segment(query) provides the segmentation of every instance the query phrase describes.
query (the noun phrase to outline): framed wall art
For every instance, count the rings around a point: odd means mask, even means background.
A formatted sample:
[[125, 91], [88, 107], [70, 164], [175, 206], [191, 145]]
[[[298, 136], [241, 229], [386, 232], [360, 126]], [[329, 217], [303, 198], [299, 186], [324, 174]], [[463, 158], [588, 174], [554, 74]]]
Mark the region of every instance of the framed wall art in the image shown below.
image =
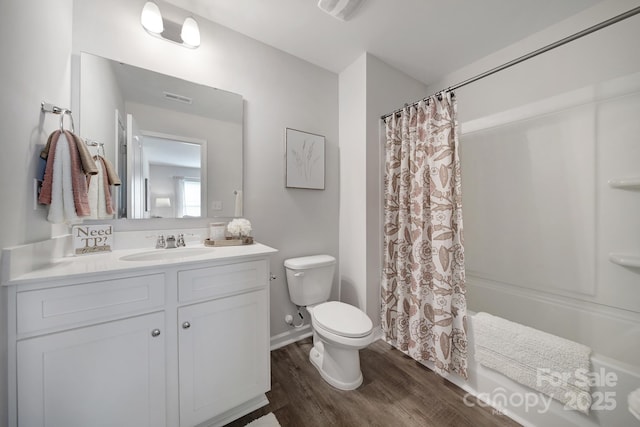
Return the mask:
[[286, 187], [291, 188], [316, 189], [325, 190], [325, 137], [323, 136], [288, 128], [285, 129], [286, 176]]

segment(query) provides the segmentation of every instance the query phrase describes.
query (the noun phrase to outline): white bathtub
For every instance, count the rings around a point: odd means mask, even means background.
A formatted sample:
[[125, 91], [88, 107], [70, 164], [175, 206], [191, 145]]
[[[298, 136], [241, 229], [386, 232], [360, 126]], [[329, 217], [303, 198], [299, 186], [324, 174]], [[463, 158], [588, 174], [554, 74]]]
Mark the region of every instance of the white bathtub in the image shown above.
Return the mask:
[[[480, 404], [492, 407], [496, 417], [507, 416], [525, 426], [552, 427], [627, 427], [640, 426], [640, 421], [633, 417], [628, 410], [627, 397], [632, 391], [640, 387], [640, 373], [633, 367], [618, 361], [595, 354], [591, 358], [592, 372], [598, 374], [596, 379], [600, 385], [592, 387], [593, 406], [589, 416], [573, 410], [565, 410], [563, 404], [516, 382], [495, 371], [480, 365], [475, 361], [473, 348], [474, 344], [473, 321], [468, 324], [469, 356], [468, 370], [469, 378], [466, 382], [453, 374], [446, 378], [469, 393], [468, 397], [475, 396], [485, 402], [476, 404], [475, 399], [464, 399], [459, 403], [470, 405]], [[434, 369], [432, 365], [427, 363], [428, 368]], [[469, 317], [474, 315], [470, 312]]]

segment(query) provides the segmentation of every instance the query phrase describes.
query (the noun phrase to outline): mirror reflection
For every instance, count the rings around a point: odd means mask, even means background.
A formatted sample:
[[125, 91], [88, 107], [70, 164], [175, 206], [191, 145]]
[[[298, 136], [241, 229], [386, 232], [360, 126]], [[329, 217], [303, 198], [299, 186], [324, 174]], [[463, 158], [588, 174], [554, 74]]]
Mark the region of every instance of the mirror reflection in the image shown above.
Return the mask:
[[104, 143], [104, 156], [111, 160], [123, 182], [114, 195], [115, 209], [119, 218], [160, 218], [229, 217], [242, 216], [242, 97], [236, 94], [190, 82], [82, 52], [80, 60], [80, 102], [79, 115], [81, 136]]

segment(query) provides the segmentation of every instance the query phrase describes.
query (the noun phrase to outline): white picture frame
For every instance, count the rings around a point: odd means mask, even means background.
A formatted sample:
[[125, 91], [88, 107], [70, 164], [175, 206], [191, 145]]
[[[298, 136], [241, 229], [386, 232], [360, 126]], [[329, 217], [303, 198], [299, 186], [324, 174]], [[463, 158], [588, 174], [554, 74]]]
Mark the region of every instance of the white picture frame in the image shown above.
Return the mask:
[[286, 127], [285, 132], [285, 180], [287, 188], [295, 188], [325, 190], [325, 137], [323, 136]]

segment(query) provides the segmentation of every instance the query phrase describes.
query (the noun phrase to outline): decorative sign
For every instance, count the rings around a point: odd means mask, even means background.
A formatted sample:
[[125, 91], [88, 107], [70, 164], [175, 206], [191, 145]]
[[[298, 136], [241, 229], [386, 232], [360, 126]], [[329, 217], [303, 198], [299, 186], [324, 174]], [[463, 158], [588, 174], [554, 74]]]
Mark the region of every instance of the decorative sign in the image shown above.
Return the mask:
[[113, 241], [113, 229], [112, 225], [77, 225], [72, 227], [72, 234], [74, 250], [74, 254], [79, 255], [106, 252], [110, 252]]

